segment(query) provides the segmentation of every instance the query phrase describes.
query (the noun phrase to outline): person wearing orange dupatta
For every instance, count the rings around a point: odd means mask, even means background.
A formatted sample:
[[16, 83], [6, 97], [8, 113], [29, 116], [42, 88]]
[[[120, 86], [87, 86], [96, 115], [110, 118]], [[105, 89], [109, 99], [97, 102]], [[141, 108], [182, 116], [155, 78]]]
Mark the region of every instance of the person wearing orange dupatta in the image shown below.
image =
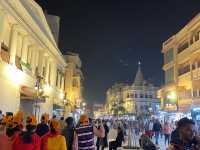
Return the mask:
[[52, 119], [50, 123], [50, 130], [47, 134], [42, 137], [42, 144], [41, 149], [44, 150], [67, 150], [66, 142], [65, 137], [61, 135], [61, 131], [59, 130], [61, 130], [59, 121], [55, 120], [57, 119]]

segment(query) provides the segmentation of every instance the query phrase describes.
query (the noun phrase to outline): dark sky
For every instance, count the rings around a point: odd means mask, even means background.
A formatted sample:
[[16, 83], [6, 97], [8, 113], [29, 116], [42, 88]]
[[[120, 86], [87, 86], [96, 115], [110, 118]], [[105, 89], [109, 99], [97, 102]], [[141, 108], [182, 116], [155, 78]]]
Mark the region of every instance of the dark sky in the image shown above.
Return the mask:
[[200, 1], [196, 0], [56, 0], [37, 0], [49, 13], [59, 15], [61, 18], [61, 26], [59, 46], [62, 52], [69, 48], [75, 48], [80, 55], [83, 65], [82, 69], [85, 77], [84, 84], [84, 95], [87, 101], [105, 102], [105, 93], [107, 89], [116, 82], [127, 82], [132, 83], [137, 69], [137, 63], [140, 59], [142, 63], [142, 69], [146, 78], [152, 81], [157, 85], [163, 84], [163, 74], [161, 68], [163, 59], [161, 53], [162, 42], [166, 40], [171, 36], [177, 32], [200, 11]]

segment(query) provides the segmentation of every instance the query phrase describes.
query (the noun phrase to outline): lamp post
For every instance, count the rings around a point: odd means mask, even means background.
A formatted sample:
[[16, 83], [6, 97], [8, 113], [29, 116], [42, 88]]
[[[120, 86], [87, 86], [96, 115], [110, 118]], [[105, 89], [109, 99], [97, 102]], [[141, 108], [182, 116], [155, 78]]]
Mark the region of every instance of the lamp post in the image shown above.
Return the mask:
[[[38, 100], [40, 96], [40, 92], [42, 92], [42, 89], [40, 84], [42, 77], [38, 76], [36, 78], [36, 82], [35, 86], [36, 94], [35, 102], [33, 103], [35, 103], [34, 108], [35, 106], [34, 113], [37, 118], [38, 101]], [[39, 119], [39, 116], [38, 117]]]

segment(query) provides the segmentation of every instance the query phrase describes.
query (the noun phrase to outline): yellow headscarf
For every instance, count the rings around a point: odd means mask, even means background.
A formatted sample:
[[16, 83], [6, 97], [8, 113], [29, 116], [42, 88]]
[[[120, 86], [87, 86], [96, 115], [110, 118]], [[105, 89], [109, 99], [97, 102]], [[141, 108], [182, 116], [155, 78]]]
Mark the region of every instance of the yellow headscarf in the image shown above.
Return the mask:
[[50, 126], [53, 128], [57, 131], [61, 130], [60, 129], [60, 124], [58, 120], [54, 119], [52, 119], [50, 123]]
[[16, 113], [13, 118], [13, 128], [14, 128], [18, 125], [24, 126], [23, 125], [23, 119], [24, 113], [21, 111], [20, 111]]

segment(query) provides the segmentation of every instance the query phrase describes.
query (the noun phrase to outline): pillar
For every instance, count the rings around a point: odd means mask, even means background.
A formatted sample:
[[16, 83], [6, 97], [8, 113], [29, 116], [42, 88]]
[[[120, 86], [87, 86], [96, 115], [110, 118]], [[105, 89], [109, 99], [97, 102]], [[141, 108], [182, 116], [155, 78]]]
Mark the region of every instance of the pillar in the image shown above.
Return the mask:
[[35, 70], [36, 64], [35, 66], [36, 53], [35, 47], [31, 47], [31, 62], [30, 62], [32, 70], [32, 73], [35, 74]]
[[25, 36], [23, 37], [22, 48], [22, 54], [21, 58], [22, 62], [26, 63], [29, 61], [27, 60], [28, 54], [28, 40], [27, 36]]
[[56, 78], [57, 74], [57, 70], [56, 63], [54, 62], [52, 62], [50, 68], [51, 66], [51, 84], [54, 88], [56, 85], [56, 80], [57, 76]]
[[16, 29], [15, 26], [16, 25], [13, 25], [11, 33], [10, 49], [10, 64], [16, 65], [15, 64], [16, 51], [17, 45], [17, 38], [18, 34]]
[[49, 83], [49, 60], [47, 56], [46, 58], [45, 66], [46, 70], [45, 79], [46, 83]]
[[192, 69], [193, 62], [191, 60], [190, 64], [190, 68], [191, 82], [191, 97], [193, 97], [193, 67]]
[[[2, 10], [0, 10], [1, 11], [0, 16], [1, 23], [0, 24], [0, 55], [1, 53], [1, 43], [3, 42], [5, 30], [4, 32], [5, 29], [5, 27], [6, 19], [5, 21], [6, 16], [5, 12]], [[0, 56], [0, 61], [1, 59], [1, 54]]]
[[39, 64], [38, 67], [38, 74], [39, 76], [43, 76], [43, 72], [44, 60], [44, 51], [40, 50], [38, 54], [39, 54], [38, 63]]

